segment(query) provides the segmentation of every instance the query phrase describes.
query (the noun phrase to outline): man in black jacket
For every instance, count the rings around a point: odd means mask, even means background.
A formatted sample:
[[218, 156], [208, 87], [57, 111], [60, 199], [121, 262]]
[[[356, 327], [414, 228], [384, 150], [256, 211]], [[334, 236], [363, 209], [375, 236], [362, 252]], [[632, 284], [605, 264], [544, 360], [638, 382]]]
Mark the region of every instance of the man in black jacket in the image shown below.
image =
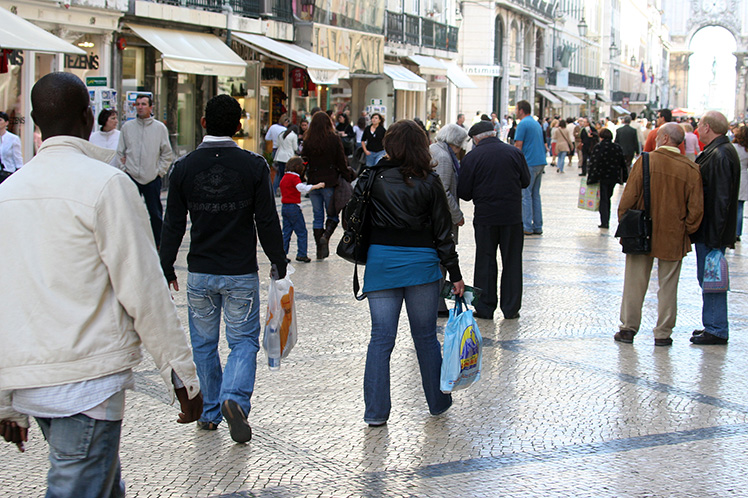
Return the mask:
[[[241, 443], [251, 440], [251, 429], [247, 421], [254, 387], [260, 329], [258, 265], [256, 251], [258, 236], [266, 255], [277, 270], [277, 279], [285, 276], [287, 266], [281, 231], [270, 182], [268, 165], [261, 156], [239, 148], [230, 137], [240, 128], [241, 106], [229, 95], [219, 95], [208, 101], [201, 124], [208, 132], [198, 148], [177, 162], [171, 175], [160, 252], [162, 269], [171, 288], [179, 290], [174, 264], [186, 227], [187, 213], [192, 221], [190, 250], [187, 256], [188, 270], [187, 294], [189, 309], [189, 322], [194, 358], [204, 397], [203, 411], [197, 427], [207, 430], [215, 430], [223, 417], [227, 420], [232, 439]], [[231, 350], [222, 373], [217, 349], [222, 307], [224, 312], [227, 341]]]
[[593, 127], [587, 118], [580, 118], [579, 123], [581, 129], [580, 131], [581, 149], [582, 154], [581, 159], [581, 171], [578, 176], [585, 176], [587, 172], [590, 154], [595, 145], [599, 142], [599, 135], [594, 125]]
[[[728, 129], [728, 122], [724, 115], [715, 111], [708, 111], [699, 122], [698, 129], [700, 139], [706, 146], [703, 152], [697, 158], [696, 162], [700, 167], [702, 177], [704, 194], [704, 215], [700, 228], [690, 237], [695, 244], [697, 257], [697, 276], [699, 284], [703, 286], [705, 259], [708, 253], [716, 249], [724, 253], [727, 246], [733, 248], [736, 240], [737, 206], [740, 177], [740, 161], [735, 149], [726, 136]], [[702, 293], [703, 301], [702, 320], [704, 329], [694, 331], [691, 342], [698, 345], [719, 345], [728, 343], [729, 329], [727, 311], [727, 292], [715, 293]]]
[[641, 152], [641, 146], [639, 142], [637, 130], [630, 125], [631, 121], [631, 117], [625, 114], [622, 119], [624, 124], [616, 130], [614, 142], [620, 145], [623, 151], [625, 163], [630, 173], [633, 158]]
[[474, 302], [476, 318], [492, 319], [498, 302], [497, 288], [498, 268], [496, 258], [497, 248], [500, 248], [502, 264], [500, 307], [505, 318], [514, 319], [519, 317], [522, 293], [522, 256], [524, 236], [522, 222], [522, 190], [530, 184], [530, 172], [523, 154], [520, 150], [504, 143], [495, 136], [495, 132], [490, 122], [486, 121], [472, 125], [469, 134], [476, 146], [462, 160], [457, 191], [459, 198], [474, 202], [474, 227], [476, 246], [474, 285], [483, 291], [478, 301]]

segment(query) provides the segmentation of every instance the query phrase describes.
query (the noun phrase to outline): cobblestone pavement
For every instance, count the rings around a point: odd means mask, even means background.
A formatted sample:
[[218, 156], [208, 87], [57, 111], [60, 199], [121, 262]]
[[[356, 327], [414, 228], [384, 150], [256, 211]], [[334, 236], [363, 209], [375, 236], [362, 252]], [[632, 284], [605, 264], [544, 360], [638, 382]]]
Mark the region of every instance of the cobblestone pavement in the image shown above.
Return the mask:
[[[615, 344], [625, 259], [612, 232], [598, 230], [599, 215], [575, 208], [579, 178], [575, 167], [562, 176], [549, 167], [543, 179], [544, 234], [525, 239], [523, 305], [519, 321], [478, 320], [485, 346], [481, 383], [454, 395], [454, 407], [442, 417], [430, 417], [422, 393], [415, 354], [403, 314], [391, 368], [393, 409], [388, 425], [370, 429], [363, 421], [362, 378], [370, 323], [367, 303], [354, 301], [351, 289], [352, 265], [335, 257], [296, 266], [297, 311], [301, 325], [299, 342], [279, 372], [267, 371], [265, 354], [260, 352], [257, 387], [250, 419], [255, 436], [249, 445], [233, 444], [224, 423], [213, 433], [175, 424], [177, 413], [151, 360], [145, 360], [137, 370], [137, 389], [129, 394], [121, 444], [123, 471], [130, 497], [341, 497], [440, 496], [601, 497], [746, 496], [748, 485], [748, 383], [745, 366], [748, 347], [748, 264], [744, 245], [728, 251], [733, 290], [729, 295], [731, 334], [729, 346], [696, 347], [688, 342], [692, 330], [700, 327], [701, 298], [695, 275], [695, 254], [689, 254], [684, 261], [679, 291], [679, 315], [672, 348], [654, 348], [651, 330], [656, 320], [656, 277], [652, 281], [645, 303], [642, 329], [633, 345]], [[0, 446], [0, 497], [43, 496], [48, 449], [35, 425], [23, 456], [9, 445]], [[460, 233], [459, 251], [466, 280], [471, 283], [474, 254], [471, 204], [463, 203], [467, 223]], [[187, 323], [185, 292], [175, 294], [183, 322]], [[185, 243], [180, 256], [179, 279], [186, 282]], [[270, 265], [262, 258], [263, 300]], [[311, 206], [306, 199], [302, 206], [311, 232]]]

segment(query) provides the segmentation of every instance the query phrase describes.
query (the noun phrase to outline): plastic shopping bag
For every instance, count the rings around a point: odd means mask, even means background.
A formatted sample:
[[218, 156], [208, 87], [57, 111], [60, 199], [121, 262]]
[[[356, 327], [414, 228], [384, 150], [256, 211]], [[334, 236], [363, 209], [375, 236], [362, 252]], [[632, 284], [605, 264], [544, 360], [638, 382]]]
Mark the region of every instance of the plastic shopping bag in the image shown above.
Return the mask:
[[440, 388], [442, 392], [447, 393], [457, 390], [466, 388], [480, 379], [480, 375], [482, 359], [482, 337], [480, 333], [472, 311], [467, 308], [463, 298], [459, 298], [451, 311], [445, 328], [444, 339], [444, 355], [442, 363], [440, 381]]
[[718, 249], [714, 249], [706, 255], [703, 277], [703, 293], [717, 293], [729, 291], [729, 280], [728, 265], [723, 253]]
[[585, 178], [582, 178], [580, 182], [578, 201], [578, 208], [591, 211], [599, 211], [600, 196], [599, 191], [599, 184], [588, 185]]
[[294, 288], [293, 284], [289, 277], [294, 273], [294, 268], [288, 264], [286, 276], [282, 279], [277, 280], [271, 279], [268, 294], [268, 302], [263, 340], [263, 346], [268, 357], [268, 365], [271, 370], [276, 370], [280, 368], [280, 358], [286, 358], [297, 341], [297, 318], [295, 309]]

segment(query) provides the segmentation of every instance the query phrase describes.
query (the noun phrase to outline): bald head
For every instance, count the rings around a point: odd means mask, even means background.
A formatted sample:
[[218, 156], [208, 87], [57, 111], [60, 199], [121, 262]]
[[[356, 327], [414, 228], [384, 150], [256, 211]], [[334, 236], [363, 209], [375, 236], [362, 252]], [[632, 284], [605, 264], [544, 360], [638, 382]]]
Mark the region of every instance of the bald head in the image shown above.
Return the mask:
[[677, 147], [683, 142], [685, 135], [683, 128], [676, 123], [665, 123], [664, 125], [660, 126], [657, 132], [656, 142], [657, 146], [667, 145], [670, 146]]
[[87, 139], [90, 135], [94, 120], [90, 105], [90, 99], [88, 91], [83, 82], [76, 76], [70, 73], [56, 72], [42, 77], [31, 90], [32, 118], [41, 131], [43, 140], [55, 136], [67, 135]]

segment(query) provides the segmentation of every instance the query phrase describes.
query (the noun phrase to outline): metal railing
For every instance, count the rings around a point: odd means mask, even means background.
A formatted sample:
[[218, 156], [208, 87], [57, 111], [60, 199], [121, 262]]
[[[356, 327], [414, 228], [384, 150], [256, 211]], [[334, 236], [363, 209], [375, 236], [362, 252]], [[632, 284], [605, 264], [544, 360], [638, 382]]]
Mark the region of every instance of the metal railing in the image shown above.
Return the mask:
[[404, 42], [404, 30], [403, 26], [404, 20], [404, 15], [388, 11], [386, 13], [386, 20], [385, 29], [387, 41], [399, 43]]
[[[245, 17], [258, 18], [263, 17], [262, 7], [261, 0], [227, 0], [234, 13]], [[264, 17], [268, 17], [276, 20], [290, 23], [293, 21], [292, 6], [291, 0], [270, 0], [268, 7], [268, 12]], [[179, 5], [214, 12], [221, 12], [224, 8], [224, 0], [156, 0], [157, 2], [172, 5]]]
[[404, 16], [404, 41], [411, 44], [415, 45], [419, 45], [420, 39], [420, 17], [406, 14]]
[[[601, 78], [571, 72], [569, 73], [568, 84], [570, 86], [581, 87], [590, 90], [604, 90], [604, 80]], [[547, 78], [547, 84], [552, 85], [557, 85], [557, 72], [552, 68], [546, 68]]]
[[436, 22], [430, 19], [412, 15], [387, 11], [386, 14], [385, 35], [388, 42], [402, 43], [431, 48], [436, 48], [456, 52], [459, 28]]

